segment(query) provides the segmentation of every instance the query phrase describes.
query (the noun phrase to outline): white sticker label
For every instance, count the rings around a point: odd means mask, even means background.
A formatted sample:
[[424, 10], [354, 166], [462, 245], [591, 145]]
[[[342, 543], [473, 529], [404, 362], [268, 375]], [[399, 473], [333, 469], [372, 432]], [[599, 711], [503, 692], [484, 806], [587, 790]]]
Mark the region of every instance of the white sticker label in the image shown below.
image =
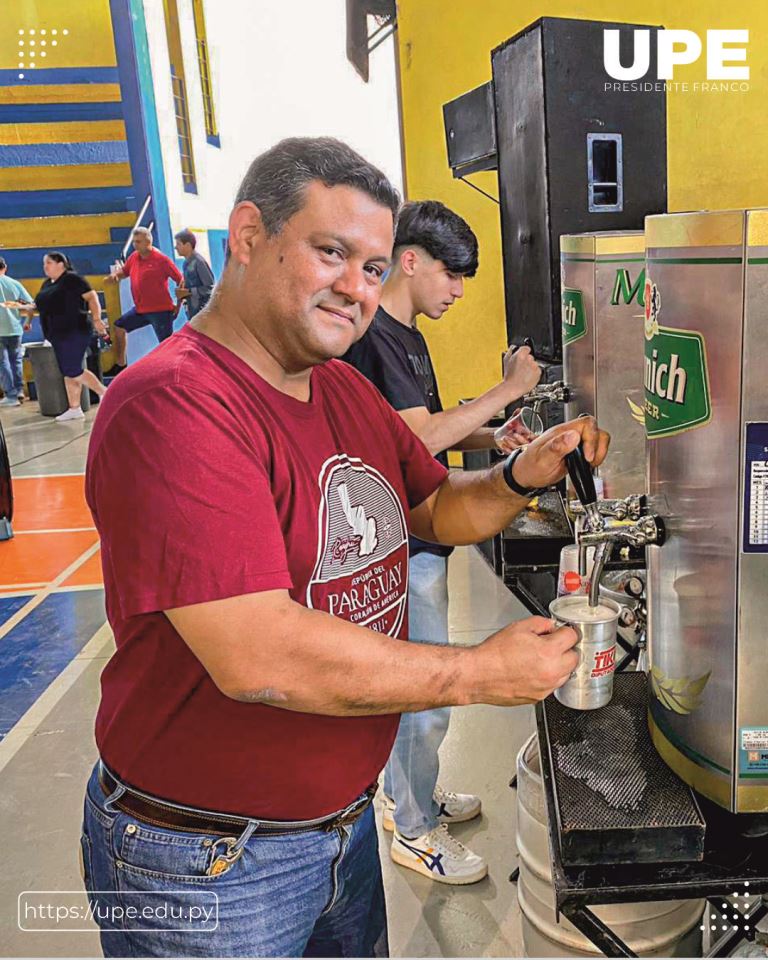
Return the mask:
[[764, 750], [768, 749], [768, 729], [750, 728], [741, 730], [741, 749], [746, 750]]

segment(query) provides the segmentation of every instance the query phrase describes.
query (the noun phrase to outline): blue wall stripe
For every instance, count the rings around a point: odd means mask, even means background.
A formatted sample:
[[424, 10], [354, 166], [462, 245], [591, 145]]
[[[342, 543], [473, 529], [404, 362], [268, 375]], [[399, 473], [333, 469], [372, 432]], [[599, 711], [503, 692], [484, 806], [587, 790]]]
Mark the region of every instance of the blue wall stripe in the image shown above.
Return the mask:
[[51, 122], [59, 122], [75, 120], [116, 120], [123, 119], [122, 106], [121, 102], [97, 102], [91, 103], [16, 104], [0, 104], [0, 123]]
[[129, 160], [127, 145], [126, 141], [98, 141], [92, 142], [12, 145], [0, 146], [0, 168], [10, 167], [81, 165], [125, 162]]
[[[69, 68], [52, 68], [24, 70], [20, 69], [0, 69], [0, 86], [11, 85], [69, 84], [78, 83], [115, 83], [119, 81], [118, 69], [114, 67], [73, 67]], [[18, 74], [24, 72], [24, 79], [20, 80]]]
[[126, 195], [130, 188], [124, 187], [115, 187], [45, 190], [37, 191], [12, 191], [0, 192], [0, 219], [12, 219], [42, 216], [53, 216], [133, 211], [140, 209], [135, 196]]
[[167, 251], [173, 250], [173, 241], [156, 107], [144, 9], [142, 0], [110, 0], [110, 5], [124, 111], [124, 117], [129, 147], [135, 192], [141, 204], [148, 194], [152, 195], [151, 216], [155, 223], [155, 232], [158, 248]]
[[106, 620], [103, 591], [99, 589], [52, 594], [4, 637], [0, 643], [0, 736], [4, 736], [94, 635]]
[[[111, 243], [95, 245], [64, 245], [65, 251], [72, 261], [76, 272], [85, 275], [105, 275], [109, 273], [109, 267], [121, 254], [123, 244]], [[7, 261], [11, 275], [23, 278], [43, 277], [42, 260], [50, 248], [23, 248], [11, 249], [3, 247], [0, 251]]]
[[224, 269], [226, 249], [228, 240], [228, 230], [222, 229], [212, 229], [207, 231], [208, 233], [210, 258], [210, 264], [215, 277], [218, 279], [221, 275]]

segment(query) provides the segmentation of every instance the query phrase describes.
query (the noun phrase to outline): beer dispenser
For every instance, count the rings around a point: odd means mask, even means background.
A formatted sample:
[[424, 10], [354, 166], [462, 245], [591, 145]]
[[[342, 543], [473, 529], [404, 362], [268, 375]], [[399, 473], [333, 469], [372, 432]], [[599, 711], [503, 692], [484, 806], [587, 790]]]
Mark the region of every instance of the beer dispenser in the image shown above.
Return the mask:
[[644, 404], [648, 449], [648, 507], [663, 518], [668, 533], [665, 546], [648, 548], [648, 624], [651, 672], [650, 730], [658, 750], [679, 776], [700, 792], [731, 812], [768, 812], [768, 701], [764, 690], [768, 668], [768, 341], [765, 321], [768, 298], [768, 210], [737, 210], [652, 216], [646, 219], [647, 270], [644, 327]]

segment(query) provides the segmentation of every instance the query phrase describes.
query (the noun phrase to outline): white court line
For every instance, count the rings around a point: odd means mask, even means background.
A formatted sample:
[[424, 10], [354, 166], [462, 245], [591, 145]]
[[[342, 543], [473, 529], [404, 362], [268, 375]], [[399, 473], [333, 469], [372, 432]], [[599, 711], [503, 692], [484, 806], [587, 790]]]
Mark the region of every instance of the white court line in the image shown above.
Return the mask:
[[[57, 594], [68, 592], [79, 592], [98, 589], [104, 591], [104, 583], [91, 583], [89, 584], [84, 584], [65, 586], [56, 588], [52, 593]], [[20, 596], [28, 596], [30, 593], [30, 589], [17, 589], [18, 585], [10, 585], [6, 587], [0, 586], [0, 600], [8, 598], [14, 598]], [[45, 587], [45, 583], [31, 585], [36, 588]]]
[[13, 474], [13, 480], [32, 479], [46, 479], [52, 477], [67, 477], [86, 476], [84, 471], [79, 472], [63, 473], [29, 474], [25, 475]]
[[36, 590], [46, 586], [46, 581], [41, 582], [25, 583], [19, 583], [0, 585], [0, 591], [2, 591], [4, 596], [15, 594], [26, 594], [32, 589]]
[[0, 640], [6, 635], [47, 598], [58, 587], [93, 555], [100, 547], [99, 540], [85, 551], [41, 591], [33, 597], [7, 621], [0, 626]]
[[37, 729], [58, 703], [85, 671], [92, 662], [108, 645], [112, 637], [111, 627], [106, 622], [88, 642], [80, 652], [52, 682], [16, 723], [0, 743], [0, 773], [26, 742], [33, 736]]
[[96, 527], [90, 527], [68, 528], [32, 529], [33, 530], [18, 530], [14, 529], [14, 536], [24, 535], [43, 534], [70, 533], [95, 531]]

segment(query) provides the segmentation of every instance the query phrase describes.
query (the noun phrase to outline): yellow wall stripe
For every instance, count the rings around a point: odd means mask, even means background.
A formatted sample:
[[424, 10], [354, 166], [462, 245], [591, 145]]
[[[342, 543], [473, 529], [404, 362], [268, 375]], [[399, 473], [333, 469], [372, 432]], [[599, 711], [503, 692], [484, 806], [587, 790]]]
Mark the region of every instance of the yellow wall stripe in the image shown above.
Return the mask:
[[132, 183], [130, 167], [128, 163], [66, 165], [55, 167], [34, 167], [0, 168], [0, 191], [34, 191], [56, 189], [73, 189], [93, 187], [128, 186]]
[[0, 104], [28, 104], [110, 102], [120, 102], [121, 98], [119, 84], [95, 84], [81, 83], [83, 84], [37, 85], [33, 84], [12, 86], [0, 86]]
[[116, 227], [133, 227], [137, 214], [130, 212], [108, 214], [12, 219], [0, 220], [0, 237], [5, 248], [14, 249], [67, 246], [68, 245], [94, 245], [114, 242], [110, 235], [110, 229]]
[[127, 139], [125, 126], [122, 120], [99, 120], [43, 123], [18, 123], [0, 124], [0, 146], [60, 143], [72, 143], [122, 141]]

